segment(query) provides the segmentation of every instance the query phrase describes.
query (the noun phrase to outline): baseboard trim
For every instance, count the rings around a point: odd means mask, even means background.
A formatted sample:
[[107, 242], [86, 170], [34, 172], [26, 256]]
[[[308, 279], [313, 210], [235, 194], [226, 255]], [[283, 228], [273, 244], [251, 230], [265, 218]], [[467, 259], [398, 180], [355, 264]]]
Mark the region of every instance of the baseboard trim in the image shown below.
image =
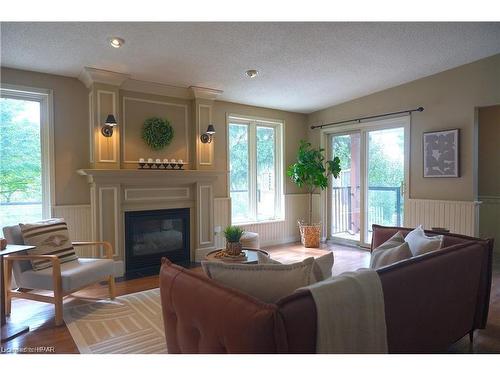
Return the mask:
[[286, 244], [290, 243], [299, 242], [300, 240], [300, 236], [291, 236], [281, 239], [275, 240], [261, 241], [261, 245], [260, 243], [261, 248], [267, 246], [274, 246]]
[[114, 263], [114, 267], [115, 277], [120, 277], [124, 276], [125, 272], [125, 264], [123, 260], [116, 260]]

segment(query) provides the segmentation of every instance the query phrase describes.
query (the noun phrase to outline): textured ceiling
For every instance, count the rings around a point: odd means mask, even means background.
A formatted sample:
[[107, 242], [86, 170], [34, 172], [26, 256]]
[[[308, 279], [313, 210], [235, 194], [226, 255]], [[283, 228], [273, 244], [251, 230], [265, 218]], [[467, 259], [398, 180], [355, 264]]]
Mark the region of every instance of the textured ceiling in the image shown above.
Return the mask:
[[[1, 23], [1, 60], [2, 66], [77, 77], [84, 65], [129, 74], [135, 79], [186, 87], [197, 86], [223, 90], [222, 100], [306, 113], [310, 112], [474, 61], [500, 52], [500, 23], [192, 23]], [[113, 35], [126, 39], [125, 45], [119, 49], [111, 48], [106, 40]], [[260, 75], [252, 80], [243, 75], [247, 69], [259, 69]]]

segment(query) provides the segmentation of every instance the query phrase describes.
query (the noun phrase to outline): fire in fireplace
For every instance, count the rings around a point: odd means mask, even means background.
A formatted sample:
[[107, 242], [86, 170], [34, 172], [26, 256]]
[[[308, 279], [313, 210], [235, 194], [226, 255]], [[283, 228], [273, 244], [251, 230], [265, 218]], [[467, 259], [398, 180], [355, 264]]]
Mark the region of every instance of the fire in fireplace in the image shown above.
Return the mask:
[[126, 257], [125, 262], [126, 272], [129, 273], [136, 271], [152, 271], [160, 268], [161, 258], [166, 257], [173, 262], [180, 263], [189, 262], [190, 258], [190, 240], [189, 222], [190, 208], [184, 208], [182, 209], [175, 209], [140, 211], [131, 211], [125, 213], [125, 239]]

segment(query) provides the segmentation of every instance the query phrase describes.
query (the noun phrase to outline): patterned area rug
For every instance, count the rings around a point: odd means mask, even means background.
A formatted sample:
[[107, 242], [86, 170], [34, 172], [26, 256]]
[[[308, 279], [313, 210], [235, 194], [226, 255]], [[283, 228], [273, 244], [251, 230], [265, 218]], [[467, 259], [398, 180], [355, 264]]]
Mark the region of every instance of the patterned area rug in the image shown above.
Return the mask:
[[167, 353], [161, 310], [159, 289], [145, 291], [118, 297], [113, 301], [107, 300], [70, 307], [64, 310], [64, 319], [71, 334], [80, 352], [87, 354], [134, 354]]

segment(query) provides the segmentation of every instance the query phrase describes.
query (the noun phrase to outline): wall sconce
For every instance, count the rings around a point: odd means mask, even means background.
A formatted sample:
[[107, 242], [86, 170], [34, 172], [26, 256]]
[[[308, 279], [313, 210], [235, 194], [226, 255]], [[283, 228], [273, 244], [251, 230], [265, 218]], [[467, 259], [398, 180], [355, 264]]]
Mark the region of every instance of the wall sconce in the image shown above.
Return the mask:
[[211, 143], [213, 138], [213, 134], [215, 134], [215, 130], [213, 125], [211, 124], [209, 124], [205, 133], [200, 136], [200, 139], [202, 143]]
[[105, 124], [102, 126], [101, 131], [102, 135], [106, 137], [111, 137], [113, 133], [113, 129], [117, 124], [115, 117], [111, 114], [109, 114], [106, 119]]

